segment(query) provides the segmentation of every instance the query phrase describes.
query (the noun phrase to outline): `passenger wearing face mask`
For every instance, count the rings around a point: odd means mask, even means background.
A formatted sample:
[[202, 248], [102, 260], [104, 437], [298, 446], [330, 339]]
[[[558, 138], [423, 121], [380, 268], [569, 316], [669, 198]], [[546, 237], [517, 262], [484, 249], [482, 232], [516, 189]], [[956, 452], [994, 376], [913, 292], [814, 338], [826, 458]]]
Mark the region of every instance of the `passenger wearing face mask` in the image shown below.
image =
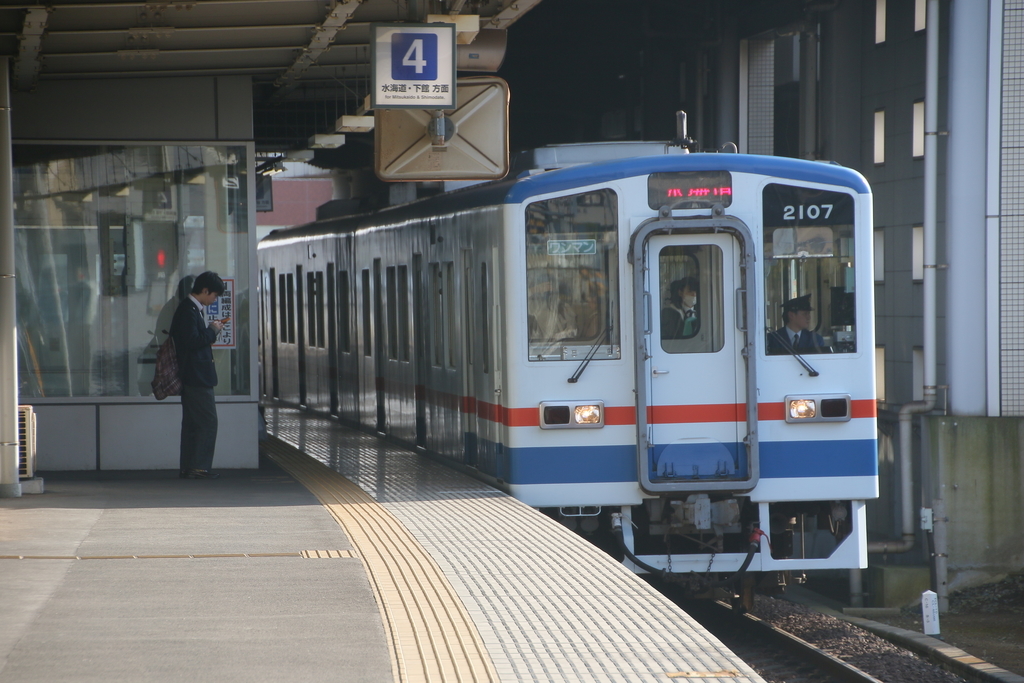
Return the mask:
[[670, 284], [669, 295], [661, 312], [661, 334], [663, 339], [683, 339], [693, 337], [699, 329], [699, 319], [697, 307], [698, 297], [698, 284], [695, 277], [686, 277], [675, 281]]

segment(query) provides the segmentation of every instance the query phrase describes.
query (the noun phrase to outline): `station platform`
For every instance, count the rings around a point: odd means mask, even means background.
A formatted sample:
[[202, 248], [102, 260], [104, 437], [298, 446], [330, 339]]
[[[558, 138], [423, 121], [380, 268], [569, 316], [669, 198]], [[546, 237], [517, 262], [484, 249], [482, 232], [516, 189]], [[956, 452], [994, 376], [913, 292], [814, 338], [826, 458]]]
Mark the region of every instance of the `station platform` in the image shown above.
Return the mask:
[[611, 558], [553, 520], [486, 485], [427, 458], [328, 420], [290, 409], [267, 408], [268, 440], [261, 443], [260, 470], [223, 470], [218, 480], [182, 480], [168, 471], [50, 473], [44, 494], [0, 501], [0, 681], [291, 681], [472, 682], [476, 681], [629, 682], [676, 680], [758, 682], [762, 679], [689, 616]]

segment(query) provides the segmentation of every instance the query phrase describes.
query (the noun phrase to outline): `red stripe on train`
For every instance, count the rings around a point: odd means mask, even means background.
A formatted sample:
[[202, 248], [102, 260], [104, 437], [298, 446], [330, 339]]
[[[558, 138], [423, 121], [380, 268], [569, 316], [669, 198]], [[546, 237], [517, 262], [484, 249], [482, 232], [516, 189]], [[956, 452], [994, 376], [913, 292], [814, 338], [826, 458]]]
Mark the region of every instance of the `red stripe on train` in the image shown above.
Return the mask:
[[[479, 418], [511, 427], [538, 427], [540, 423], [539, 409], [535, 407], [521, 408], [510, 408], [480, 400], [469, 396], [458, 396], [444, 392], [426, 390], [421, 384], [416, 389], [416, 398], [429, 400], [436, 405], [451, 409], [457, 409], [466, 414], [476, 414]], [[730, 404], [710, 404], [655, 406], [648, 407], [648, 424], [671, 424], [733, 422], [746, 422], [745, 403]], [[605, 406], [605, 424], [616, 426], [637, 424], [635, 408], [631, 406]], [[877, 418], [877, 405], [874, 399], [860, 399], [851, 401], [851, 418]], [[785, 420], [785, 404], [780, 402], [758, 404], [758, 421]]]

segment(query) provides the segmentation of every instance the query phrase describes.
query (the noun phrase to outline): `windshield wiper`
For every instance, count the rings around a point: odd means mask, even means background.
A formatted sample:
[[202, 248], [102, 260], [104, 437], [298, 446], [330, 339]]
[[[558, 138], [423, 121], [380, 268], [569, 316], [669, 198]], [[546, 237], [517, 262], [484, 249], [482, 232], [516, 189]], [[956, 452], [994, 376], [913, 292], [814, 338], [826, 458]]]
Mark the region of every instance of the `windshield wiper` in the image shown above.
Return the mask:
[[807, 371], [810, 377], [815, 377], [819, 376], [819, 372], [814, 369], [795, 349], [786, 334], [780, 334], [776, 331], [771, 333], [781, 342], [782, 347], [796, 359]]
[[573, 375], [567, 379], [568, 383], [576, 383], [597, 352], [602, 342], [610, 335], [611, 324], [603, 330], [601, 334], [590, 349], [582, 362]]

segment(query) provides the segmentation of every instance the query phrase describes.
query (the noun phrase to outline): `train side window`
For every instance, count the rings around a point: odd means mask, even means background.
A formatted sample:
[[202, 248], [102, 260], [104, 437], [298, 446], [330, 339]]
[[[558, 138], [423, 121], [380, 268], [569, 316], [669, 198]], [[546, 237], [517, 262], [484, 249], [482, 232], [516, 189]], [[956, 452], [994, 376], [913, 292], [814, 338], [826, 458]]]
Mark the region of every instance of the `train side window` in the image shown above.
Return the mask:
[[338, 308], [336, 298], [337, 291], [336, 278], [336, 269], [334, 263], [327, 263], [326, 276], [323, 289], [324, 297], [322, 301], [323, 305], [321, 312], [326, 315], [325, 330], [328, 351], [331, 355], [329, 364], [333, 366], [334, 360], [334, 355], [337, 351], [337, 323], [336, 316]]
[[267, 289], [266, 293], [269, 303], [268, 317], [269, 329], [268, 331], [271, 339], [272, 344], [276, 345], [278, 341], [278, 326], [279, 320], [278, 311], [277, 276], [275, 268], [271, 268], [269, 274]]
[[463, 311], [462, 315], [464, 347], [463, 351], [466, 367], [472, 366], [474, 359], [474, 343], [476, 327], [473, 323], [473, 267], [471, 250], [463, 249]]
[[363, 269], [361, 273], [362, 297], [362, 332], [363, 354], [366, 356], [372, 356], [371, 319], [371, 303], [370, 280], [370, 273], [369, 269]]
[[721, 248], [715, 245], [682, 246], [674, 244], [659, 251], [659, 289], [662, 299], [660, 315], [660, 337], [663, 350], [669, 353], [716, 353], [724, 346], [723, 283], [723, 256]]
[[489, 373], [490, 345], [489, 320], [488, 284], [487, 271], [487, 263], [481, 263], [481, 286], [480, 290], [481, 312], [480, 316], [482, 335], [482, 364], [484, 373]]
[[312, 348], [325, 348], [324, 328], [323, 271], [309, 271], [307, 275], [307, 324], [308, 330], [307, 345]]
[[455, 262], [445, 262], [445, 269], [444, 296], [446, 304], [445, 308], [446, 318], [445, 322], [446, 328], [447, 366], [453, 369], [456, 365], [456, 339], [457, 341], [456, 316], [452, 308], [457, 300], [455, 293]]
[[855, 270], [856, 266], [854, 236], [855, 204], [853, 195], [846, 193], [772, 183], [763, 189], [763, 243], [765, 270], [765, 328], [766, 352], [770, 355], [789, 354], [793, 348], [800, 353], [856, 353]]
[[395, 265], [386, 267], [386, 291], [387, 299], [386, 304], [387, 326], [388, 354], [389, 359], [398, 360], [398, 348], [399, 348], [398, 337], [397, 275]]
[[342, 352], [348, 353], [351, 351], [350, 328], [350, 295], [349, 272], [344, 270], [338, 272], [338, 281], [337, 285], [338, 289], [337, 299], [339, 308], [338, 318], [339, 328], [339, 347]]
[[315, 273], [311, 271], [306, 273], [306, 303], [307, 307], [306, 316], [307, 325], [306, 336], [306, 342], [309, 347], [316, 347], [316, 296]]
[[435, 262], [430, 264], [432, 330], [433, 366], [442, 367], [444, 360], [444, 327], [443, 323], [445, 318], [442, 271], [440, 263]]
[[278, 325], [279, 333], [279, 341], [283, 343], [287, 343], [287, 320], [288, 316], [287, 311], [287, 285], [286, 274], [280, 274], [278, 277], [278, 289], [279, 303], [277, 309], [279, 313], [279, 321]]
[[526, 293], [529, 357], [531, 361], [559, 360], [586, 356], [596, 346], [595, 360], [620, 358], [618, 261], [618, 213], [617, 196], [612, 190], [603, 189], [585, 193], [553, 198], [529, 204], [526, 209]]
[[286, 311], [287, 343], [295, 343], [295, 296], [294, 273], [287, 273], [286, 278]]
[[324, 271], [317, 271], [315, 275], [316, 308], [315, 312], [316, 318], [316, 343], [319, 348], [326, 348], [325, 327], [325, 302]]
[[408, 267], [400, 264], [397, 269], [398, 311], [398, 341], [400, 360], [408, 362], [410, 358], [409, 311], [409, 294]]

